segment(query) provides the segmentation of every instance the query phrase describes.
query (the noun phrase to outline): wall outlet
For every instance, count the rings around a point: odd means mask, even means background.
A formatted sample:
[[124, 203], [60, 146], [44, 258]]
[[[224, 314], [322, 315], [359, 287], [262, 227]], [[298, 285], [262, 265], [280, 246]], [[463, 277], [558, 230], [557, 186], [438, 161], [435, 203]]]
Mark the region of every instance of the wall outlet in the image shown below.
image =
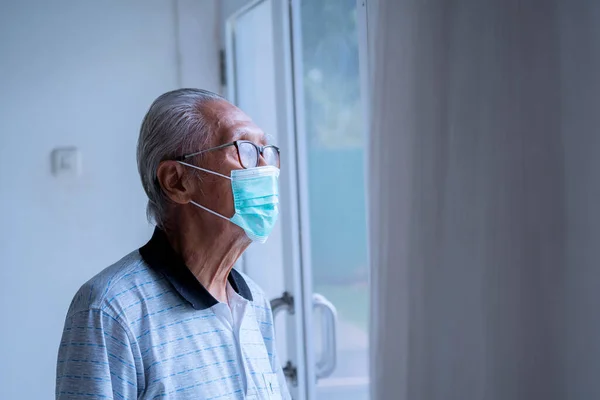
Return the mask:
[[64, 147], [54, 149], [51, 154], [51, 167], [53, 175], [59, 177], [70, 177], [75, 178], [81, 176], [81, 158], [79, 149], [75, 147]]

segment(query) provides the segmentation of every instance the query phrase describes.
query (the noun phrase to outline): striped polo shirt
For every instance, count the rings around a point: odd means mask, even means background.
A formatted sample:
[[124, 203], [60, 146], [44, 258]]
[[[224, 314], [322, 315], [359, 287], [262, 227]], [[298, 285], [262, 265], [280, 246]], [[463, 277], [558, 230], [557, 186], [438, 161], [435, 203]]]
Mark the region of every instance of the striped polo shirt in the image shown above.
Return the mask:
[[218, 399], [290, 399], [275, 349], [273, 319], [269, 302], [260, 288], [246, 276], [234, 270], [229, 275], [230, 304], [234, 309], [218, 301], [203, 287], [170, 246], [164, 232], [157, 229], [148, 244], [106, 269], [82, 286], [70, 305], [58, 354], [56, 392], [56, 399], [175, 399], [179, 400]]

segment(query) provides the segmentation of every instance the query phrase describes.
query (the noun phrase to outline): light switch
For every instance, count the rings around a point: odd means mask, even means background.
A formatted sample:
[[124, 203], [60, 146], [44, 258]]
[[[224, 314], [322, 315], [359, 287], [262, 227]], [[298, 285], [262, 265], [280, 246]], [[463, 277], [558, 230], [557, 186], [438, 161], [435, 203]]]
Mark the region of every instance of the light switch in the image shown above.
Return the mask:
[[52, 172], [54, 176], [69, 177], [79, 177], [81, 174], [81, 158], [79, 150], [75, 147], [64, 147], [62, 148], [57, 148], [53, 150], [51, 155], [52, 165]]

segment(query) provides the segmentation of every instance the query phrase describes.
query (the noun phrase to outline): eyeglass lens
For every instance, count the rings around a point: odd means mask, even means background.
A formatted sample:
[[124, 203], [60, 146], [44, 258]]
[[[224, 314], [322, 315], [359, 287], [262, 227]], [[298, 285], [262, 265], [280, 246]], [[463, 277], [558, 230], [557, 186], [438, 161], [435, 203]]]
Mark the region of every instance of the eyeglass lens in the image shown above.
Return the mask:
[[[237, 145], [241, 163], [244, 168], [253, 168], [258, 166], [259, 162], [259, 152], [257, 147], [253, 144], [249, 142], [241, 142]], [[272, 147], [265, 147], [263, 151], [263, 157], [268, 165], [279, 167], [279, 154], [276, 148]]]

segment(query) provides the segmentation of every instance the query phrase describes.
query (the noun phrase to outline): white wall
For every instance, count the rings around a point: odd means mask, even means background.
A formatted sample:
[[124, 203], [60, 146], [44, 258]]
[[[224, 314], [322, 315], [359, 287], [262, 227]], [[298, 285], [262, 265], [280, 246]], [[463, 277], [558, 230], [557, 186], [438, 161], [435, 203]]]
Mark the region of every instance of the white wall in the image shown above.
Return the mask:
[[[219, 91], [218, 66], [218, 5], [216, 0], [194, 0], [64, 1], [31, 0], [0, 2], [0, 223], [0, 311], [2, 318], [0, 333], [0, 399], [50, 399], [54, 397], [55, 363], [64, 317], [70, 301], [78, 287], [100, 270], [141, 245], [149, 238], [152, 228], [145, 220], [145, 197], [138, 178], [135, 160], [135, 147], [141, 119], [154, 98], [163, 92], [182, 86], [194, 86]], [[57, 179], [50, 172], [50, 152], [59, 146], [78, 146], [82, 157], [82, 175], [76, 179]]]

